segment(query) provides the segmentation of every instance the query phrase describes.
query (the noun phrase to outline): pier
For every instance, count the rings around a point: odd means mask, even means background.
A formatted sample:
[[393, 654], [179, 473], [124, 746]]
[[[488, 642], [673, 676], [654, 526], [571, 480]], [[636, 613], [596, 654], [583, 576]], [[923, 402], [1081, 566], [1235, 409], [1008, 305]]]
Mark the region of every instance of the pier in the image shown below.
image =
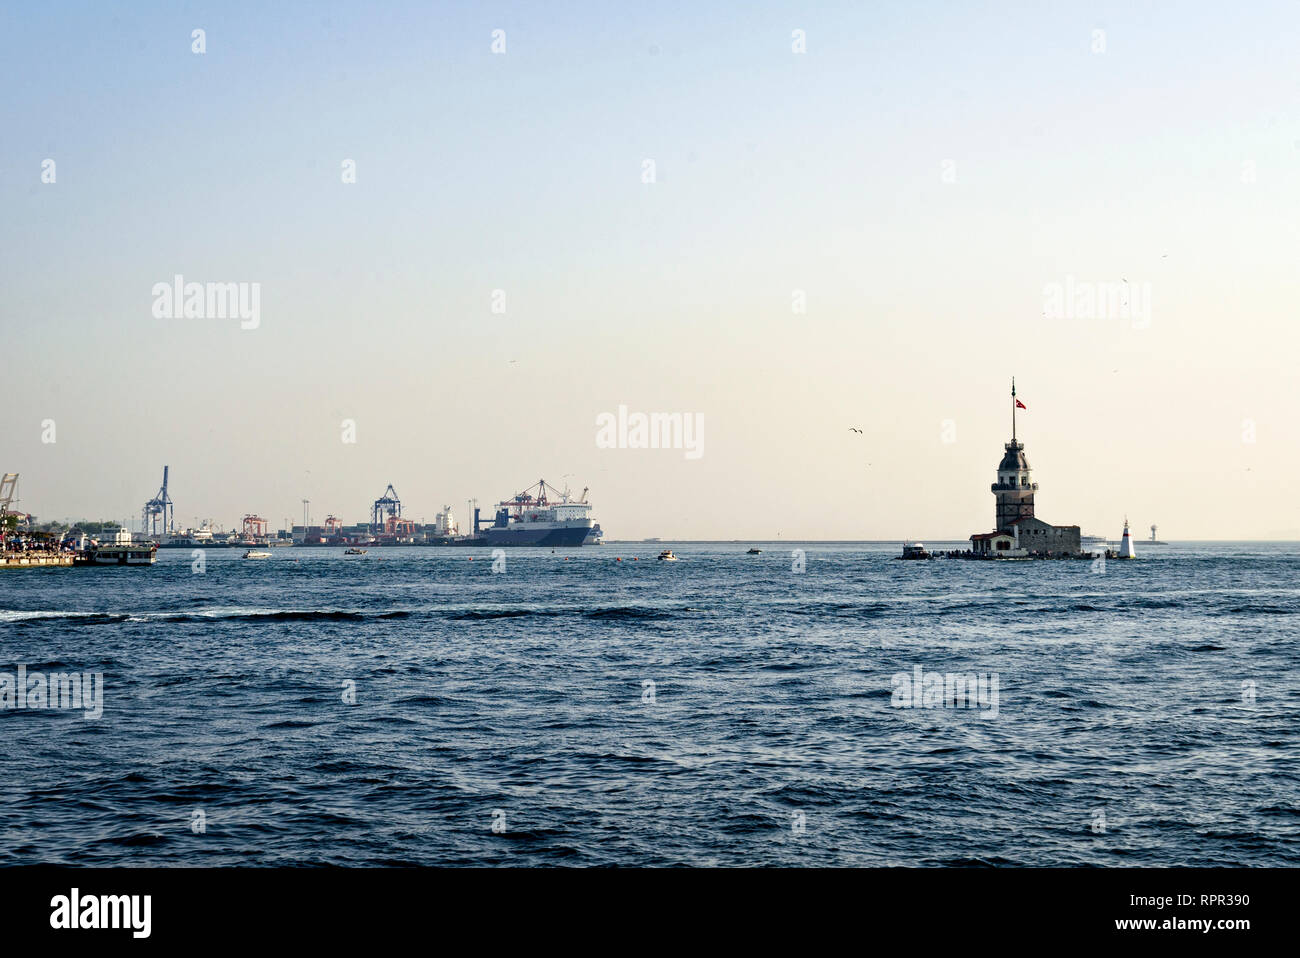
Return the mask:
[[72, 553], [33, 551], [31, 552], [8, 552], [0, 554], [0, 569], [42, 567], [70, 567], [74, 565], [76, 556]]

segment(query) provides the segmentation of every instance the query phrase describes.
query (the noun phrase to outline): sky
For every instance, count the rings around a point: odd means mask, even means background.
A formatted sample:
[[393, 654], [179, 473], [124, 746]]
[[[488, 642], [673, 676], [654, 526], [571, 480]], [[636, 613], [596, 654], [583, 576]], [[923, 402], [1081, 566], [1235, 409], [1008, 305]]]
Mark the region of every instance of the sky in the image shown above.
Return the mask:
[[[6, 358], [0, 471], [20, 473], [21, 508], [42, 518], [138, 518], [167, 464], [178, 524], [296, 517], [362, 519], [390, 482], [414, 520], [502, 500], [539, 479], [588, 494], [607, 538], [788, 539], [960, 538], [993, 528], [995, 471], [1009, 437], [1010, 378], [1027, 406], [1017, 425], [1038, 484], [1038, 516], [1117, 538], [1125, 518], [1168, 539], [1300, 539], [1300, 396], [1296, 376], [1300, 233], [1300, 7], [1258, 2], [1232, 12], [1207, 3], [389, 3], [129, 3], [9, 4], [0, 9], [0, 319]], [[601, 448], [596, 422], [624, 405], [630, 413], [682, 414], [701, 426], [699, 448]], [[258, 284], [257, 321], [167, 309], [154, 289], [184, 282]]]

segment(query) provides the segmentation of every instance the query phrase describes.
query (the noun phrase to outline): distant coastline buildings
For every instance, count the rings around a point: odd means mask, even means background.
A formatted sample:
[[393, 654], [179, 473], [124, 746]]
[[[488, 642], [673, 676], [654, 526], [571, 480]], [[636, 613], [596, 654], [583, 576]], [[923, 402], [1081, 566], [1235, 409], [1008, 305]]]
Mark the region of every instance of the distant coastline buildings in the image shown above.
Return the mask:
[[1017, 399], [1014, 378], [1012, 384], [1012, 440], [1004, 446], [1005, 452], [997, 470], [997, 480], [990, 486], [996, 501], [995, 529], [990, 532], [973, 534], [970, 538], [973, 552], [978, 555], [1012, 557], [1077, 555], [1082, 551], [1080, 526], [1054, 526], [1035, 516], [1035, 495], [1039, 486], [1033, 480], [1023, 444], [1016, 438], [1016, 408], [1028, 408]]

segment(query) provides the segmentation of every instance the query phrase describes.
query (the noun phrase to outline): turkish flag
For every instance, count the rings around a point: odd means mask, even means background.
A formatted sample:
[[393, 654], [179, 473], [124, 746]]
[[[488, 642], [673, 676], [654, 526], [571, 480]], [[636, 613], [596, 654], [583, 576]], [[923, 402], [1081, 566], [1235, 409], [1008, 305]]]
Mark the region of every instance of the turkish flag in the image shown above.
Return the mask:
[[1027, 406], [1022, 402], [1018, 399], [1016, 399], [1015, 402], [1016, 407], [1022, 409], [1026, 409], [1027, 411]]

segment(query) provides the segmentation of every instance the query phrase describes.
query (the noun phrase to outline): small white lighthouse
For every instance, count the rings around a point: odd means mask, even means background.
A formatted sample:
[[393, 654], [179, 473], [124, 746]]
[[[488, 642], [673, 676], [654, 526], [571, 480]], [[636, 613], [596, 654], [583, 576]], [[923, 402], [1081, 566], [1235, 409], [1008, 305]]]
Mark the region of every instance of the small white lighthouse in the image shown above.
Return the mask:
[[1129, 523], [1126, 516], [1123, 533], [1118, 557], [1122, 559], [1131, 559], [1135, 558], [1135, 552], [1130, 532]]

